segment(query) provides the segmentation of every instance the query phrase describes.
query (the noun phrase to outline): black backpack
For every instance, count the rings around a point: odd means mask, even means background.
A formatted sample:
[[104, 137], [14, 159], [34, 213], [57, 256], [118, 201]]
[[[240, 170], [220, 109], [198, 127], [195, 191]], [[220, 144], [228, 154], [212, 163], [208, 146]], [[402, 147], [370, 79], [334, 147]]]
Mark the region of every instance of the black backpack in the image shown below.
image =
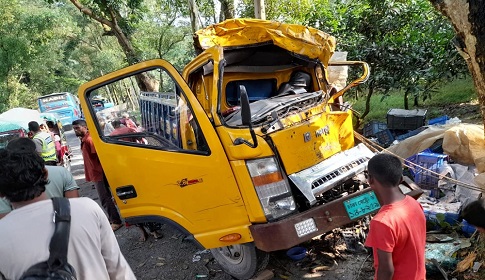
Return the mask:
[[50, 255], [48, 260], [43, 262], [38, 263], [29, 268], [22, 276], [19, 280], [76, 280], [76, 274], [75, 270], [67, 261], [67, 254], [70, 230], [70, 222], [71, 218], [70, 213], [70, 205], [69, 200], [63, 197], [59, 197], [55, 198], [52, 198], [55, 216], [55, 228], [54, 233], [51, 239], [49, 247]]

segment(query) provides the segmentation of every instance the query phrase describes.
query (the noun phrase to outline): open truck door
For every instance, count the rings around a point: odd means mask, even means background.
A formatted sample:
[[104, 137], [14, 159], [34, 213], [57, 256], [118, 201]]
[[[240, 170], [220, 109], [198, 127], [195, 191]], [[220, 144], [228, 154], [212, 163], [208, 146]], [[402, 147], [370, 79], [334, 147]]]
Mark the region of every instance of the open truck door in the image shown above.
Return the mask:
[[[244, 242], [251, 242], [248, 216], [232, 171], [223, 148], [210, 120], [195, 97], [174, 67], [164, 60], [153, 60], [134, 65], [101, 77], [82, 86], [79, 91], [81, 103], [89, 130], [114, 197], [122, 215], [129, 224], [149, 222], [168, 223], [176, 226], [206, 248], [214, 248]], [[103, 116], [103, 121], [96, 117], [96, 109], [92, 105], [91, 98], [105, 95], [114, 91], [121, 96], [140, 99], [133, 108], [120, 107], [119, 112], [111, 111], [109, 116]], [[128, 130], [125, 126], [106, 135], [103, 125], [115, 124], [126, 111], [138, 126], [135, 130]], [[205, 63], [217, 64], [216, 49], [209, 51]], [[239, 235], [238, 239], [224, 238], [235, 233]], [[217, 67], [214, 67], [215, 74], [217, 78]]]

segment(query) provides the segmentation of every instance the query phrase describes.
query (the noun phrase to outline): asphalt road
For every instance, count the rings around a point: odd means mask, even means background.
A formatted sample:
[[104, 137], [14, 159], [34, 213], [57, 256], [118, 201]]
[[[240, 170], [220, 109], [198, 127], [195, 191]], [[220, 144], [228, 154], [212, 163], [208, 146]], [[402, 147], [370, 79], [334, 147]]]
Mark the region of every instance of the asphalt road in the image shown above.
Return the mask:
[[[141, 233], [135, 226], [123, 227], [115, 233], [122, 252], [133, 270], [138, 279], [202, 279], [229, 280], [233, 278], [222, 271], [220, 267], [207, 250], [202, 250], [194, 245], [191, 241], [186, 240], [184, 235], [165, 224], [162, 228], [163, 237], [158, 239], [151, 236], [144, 242], [140, 241]], [[274, 273], [274, 277], [269, 279], [323, 279], [342, 280], [373, 279], [372, 260], [365, 252], [351, 253], [333, 241], [326, 241], [317, 240], [301, 245], [306, 247], [309, 252], [306, 258], [299, 262], [290, 261], [283, 251], [272, 253], [268, 269]], [[93, 184], [85, 181], [82, 155], [80, 149], [80, 142], [73, 131], [68, 131], [66, 136], [73, 153], [71, 164], [71, 171], [77, 183], [80, 187], [82, 196], [91, 198], [99, 203], [96, 190], [92, 188]]]

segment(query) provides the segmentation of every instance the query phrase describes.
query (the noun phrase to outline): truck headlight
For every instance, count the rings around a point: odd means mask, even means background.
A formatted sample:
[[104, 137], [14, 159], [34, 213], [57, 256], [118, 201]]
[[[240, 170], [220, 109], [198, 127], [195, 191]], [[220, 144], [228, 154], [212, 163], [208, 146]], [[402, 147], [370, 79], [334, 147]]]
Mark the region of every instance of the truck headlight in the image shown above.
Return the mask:
[[248, 160], [246, 163], [253, 183], [267, 219], [269, 220], [273, 220], [286, 215], [292, 212], [296, 209], [295, 203], [287, 180], [283, 176], [279, 167], [274, 157], [269, 157], [252, 160]]

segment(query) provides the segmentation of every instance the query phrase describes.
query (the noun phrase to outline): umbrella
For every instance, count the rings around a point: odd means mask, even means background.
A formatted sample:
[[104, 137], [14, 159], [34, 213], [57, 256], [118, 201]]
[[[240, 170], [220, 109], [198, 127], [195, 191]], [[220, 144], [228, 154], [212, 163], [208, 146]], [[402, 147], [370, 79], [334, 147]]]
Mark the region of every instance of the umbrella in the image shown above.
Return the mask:
[[0, 114], [0, 121], [15, 124], [20, 126], [27, 130], [28, 130], [28, 123], [31, 121], [37, 121], [41, 125], [44, 121], [39, 112], [35, 110], [24, 108], [14, 108]]

